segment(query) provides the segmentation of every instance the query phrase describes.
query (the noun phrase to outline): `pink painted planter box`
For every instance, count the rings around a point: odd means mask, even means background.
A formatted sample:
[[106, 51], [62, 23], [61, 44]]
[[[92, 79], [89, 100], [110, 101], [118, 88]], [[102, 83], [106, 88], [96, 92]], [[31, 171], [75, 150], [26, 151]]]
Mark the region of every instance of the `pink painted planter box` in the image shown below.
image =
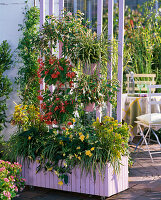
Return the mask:
[[73, 192], [89, 194], [94, 195], [104, 196], [108, 197], [115, 194], [127, 189], [128, 187], [128, 158], [126, 157], [122, 157], [122, 164], [120, 168], [120, 172], [117, 176], [114, 172], [112, 167], [108, 164], [106, 165], [104, 180], [102, 181], [101, 177], [97, 171], [96, 174], [96, 178], [95, 183], [93, 178], [90, 174], [86, 176], [85, 172], [81, 177], [81, 170], [78, 168], [73, 169], [71, 175], [69, 175], [69, 181], [68, 185], [59, 186], [58, 183], [59, 180], [55, 174], [51, 172], [45, 172], [47, 173], [42, 172], [42, 171], [36, 174], [36, 168], [38, 164], [35, 162], [29, 164], [29, 166], [28, 167], [27, 162], [23, 164], [22, 169], [22, 175], [26, 180], [26, 184], [28, 185], [41, 187], [54, 189]]

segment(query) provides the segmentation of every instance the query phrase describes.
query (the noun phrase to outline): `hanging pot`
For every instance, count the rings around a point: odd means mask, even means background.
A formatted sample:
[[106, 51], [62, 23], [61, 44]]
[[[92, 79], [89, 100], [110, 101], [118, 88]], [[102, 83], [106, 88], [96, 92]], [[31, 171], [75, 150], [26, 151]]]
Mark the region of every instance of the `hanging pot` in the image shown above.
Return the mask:
[[94, 73], [97, 68], [97, 63], [93, 63], [89, 64], [85, 64], [85, 65], [83, 69], [83, 73], [90, 75], [94, 74]]
[[95, 107], [95, 103], [90, 103], [86, 105], [84, 110], [87, 112], [93, 112], [93, 111]]

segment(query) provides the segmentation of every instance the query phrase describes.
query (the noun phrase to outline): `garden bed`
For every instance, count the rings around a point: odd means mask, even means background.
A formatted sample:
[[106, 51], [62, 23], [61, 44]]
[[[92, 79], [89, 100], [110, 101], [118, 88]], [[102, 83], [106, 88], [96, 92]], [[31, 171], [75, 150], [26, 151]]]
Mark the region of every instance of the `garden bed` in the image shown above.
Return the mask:
[[86, 175], [84, 172], [81, 177], [81, 169], [79, 168], [74, 168], [69, 176], [69, 181], [67, 185], [63, 184], [62, 186], [58, 185], [59, 180], [56, 174], [49, 171], [44, 173], [45, 172], [41, 171], [36, 174], [36, 167], [39, 165], [35, 162], [30, 162], [29, 166], [26, 162], [28, 161], [24, 162], [22, 169], [22, 176], [25, 177], [27, 185], [41, 187], [59, 190], [74, 192], [81, 193], [89, 194], [93, 195], [106, 196], [108, 197], [115, 194], [127, 189], [128, 187], [128, 157], [124, 156], [121, 161], [122, 165], [120, 165], [120, 171], [118, 175], [115, 174], [110, 164], [107, 165], [105, 171], [104, 180], [102, 181], [101, 177], [97, 171], [96, 174], [96, 178], [95, 182], [94, 179], [92, 175]]

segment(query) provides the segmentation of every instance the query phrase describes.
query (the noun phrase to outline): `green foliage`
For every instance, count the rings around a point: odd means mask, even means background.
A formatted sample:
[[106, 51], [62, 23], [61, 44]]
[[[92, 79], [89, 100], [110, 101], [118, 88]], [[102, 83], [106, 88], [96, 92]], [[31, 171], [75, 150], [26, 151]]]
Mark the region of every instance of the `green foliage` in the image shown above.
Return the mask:
[[43, 136], [46, 134], [50, 134], [47, 132], [48, 128], [46, 126], [40, 119], [40, 113], [39, 108], [38, 108], [33, 105], [23, 105], [23, 107], [20, 103], [19, 105], [15, 104], [15, 110], [13, 114], [13, 118], [12, 119], [11, 124], [15, 126], [16, 125], [18, 129], [17, 133], [13, 134], [9, 140], [5, 143], [4, 148], [4, 154], [7, 159], [11, 161], [16, 161], [18, 156], [20, 156], [25, 159], [26, 157], [35, 159], [34, 158], [40, 154], [36, 151], [37, 148], [41, 146], [41, 140], [43, 140]]
[[13, 147], [12, 150], [16, 155], [33, 160], [37, 159], [37, 163], [40, 163], [36, 170], [38, 171], [43, 169], [47, 171], [51, 171], [57, 174], [58, 178], [62, 180], [66, 183], [68, 182], [67, 176], [75, 166], [80, 166], [83, 172], [84, 169], [88, 173], [93, 173], [94, 177], [96, 169], [99, 170], [100, 174], [103, 174], [105, 167], [107, 163], [111, 163], [115, 170], [118, 171], [120, 165], [121, 157], [128, 154], [129, 127], [126, 124], [122, 125], [112, 118], [106, 116], [100, 124], [99, 119], [91, 125], [84, 125], [79, 117], [77, 120], [73, 119], [74, 124], [75, 122], [73, 129], [69, 126], [64, 127], [64, 131], [60, 133], [54, 128], [47, 132], [39, 132], [34, 128], [28, 130], [15, 135], [11, 138], [10, 142]]
[[96, 106], [108, 101], [112, 102], [113, 97], [115, 96], [115, 92], [117, 91], [118, 87], [118, 83], [113, 81], [110, 85], [110, 83], [107, 84], [107, 80], [106, 79], [101, 77], [99, 78], [97, 73], [91, 74], [93, 75], [83, 74], [83, 73], [79, 75], [77, 81], [77, 86], [74, 90], [77, 95], [77, 101], [86, 104], [84, 105], [91, 103], [96, 103]]
[[17, 84], [21, 85], [20, 86], [20, 94], [25, 105], [26, 104], [31, 104], [38, 105], [38, 102], [39, 103], [37, 99], [39, 87], [39, 81], [37, 76], [38, 64], [37, 60], [39, 55], [38, 56], [39, 50], [34, 46], [36, 46], [36, 42], [39, 31], [38, 24], [39, 26], [39, 15], [40, 13], [38, 8], [34, 7], [32, 7], [29, 9], [26, 7], [24, 22], [24, 24], [20, 26], [20, 31], [22, 31], [22, 37], [19, 42], [18, 48], [19, 52], [18, 52], [20, 59], [21, 57], [22, 65], [19, 69], [18, 76], [16, 80]]
[[10, 69], [12, 62], [12, 56], [10, 47], [7, 41], [3, 41], [0, 45], [0, 132], [3, 129], [6, 121], [7, 116], [6, 115], [6, 110], [7, 108], [6, 101], [9, 97], [9, 94], [12, 90], [11, 86], [11, 82], [8, 78], [8, 77], [4, 75], [4, 73], [5, 71]]
[[99, 61], [100, 63], [102, 59], [107, 61], [108, 57], [107, 55], [108, 53], [107, 49], [108, 47], [108, 43], [106, 39], [105, 41], [103, 35], [98, 38], [97, 34], [92, 32], [88, 27], [88, 22], [85, 22], [83, 14], [79, 10], [76, 15], [76, 16], [69, 12], [64, 11], [62, 19], [58, 19], [53, 16], [47, 16], [46, 19], [45, 23], [41, 32], [40, 31], [40, 36], [38, 42], [40, 50], [41, 48], [41, 52], [44, 56], [51, 53], [51, 45], [53, 48], [53, 50], [56, 50], [56, 45], [58, 40], [62, 42], [62, 55], [65, 57], [70, 58], [71, 62], [72, 62], [78, 70], [81, 66], [81, 68], [85, 68], [85, 64], [97, 63]]
[[[156, 0], [148, 1], [140, 7], [139, 4], [136, 10], [132, 10], [126, 6], [125, 13], [125, 35], [124, 58], [124, 74], [133, 71], [140, 74], [143, 73], [157, 73], [157, 83], [159, 84], [161, 80], [160, 71], [160, 67], [161, 62], [160, 57], [161, 48], [160, 44], [161, 38], [161, 31], [160, 27], [161, 23], [161, 18], [160, 14], [156, 14], [155, 6]], [[114, 35], [116, 39], [118, 36], [118, 12], [119, 14], [118, 4], [115, 4], [114, 15]], [[105, 35], [107, 35], [107, 31], [106, 26], [108, 22], [108, 12], [106, 12], [104, 16], [104, 23]], [[118, 69], [113, 65], [114, 77]], [[113, 62], [115, 59], [115, 51], [113, 55], [114, 57]]]

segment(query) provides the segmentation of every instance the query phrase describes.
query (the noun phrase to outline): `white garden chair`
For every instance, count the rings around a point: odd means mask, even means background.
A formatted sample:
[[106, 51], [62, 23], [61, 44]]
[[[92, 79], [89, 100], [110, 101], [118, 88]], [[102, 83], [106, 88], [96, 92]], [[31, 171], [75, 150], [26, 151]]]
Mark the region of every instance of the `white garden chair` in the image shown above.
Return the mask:
[[[145, 143], [146, 146], [149, 153], [150, 157], [153, 163], [153, 161], [152, 154], [156, 154], [161, 153], [161, 151], [157, 151], [151, 152], [149, 145], [150, 141], [157, 142], [161, 149], [161, 144], [157, 135], [155, 132], [156, 129], [157, 131], [160, 127], [161, 129], [161, 113], [151, 113], [151, 109], [152, 105], [161, 105], [161, 93], [153, 93], [151, 92], [158, 88], [161, 88], [161, 85], [149, 85], [148, 102], [148, 114], [145, 114], [137, 117], [137, 120], [139, 120], [134, 122], [138, 124], [139, 132], [140, 130], [140, 135], [142, 138], [143, 139], [141, 144], [140, 147]], [[155, 141], [150, 139], [151, 134], [153, 134], [154, 135], [156, 139]], [[147, 128], [147, 131], [144, 135], [144, 129]], [[153, 98], [156, 97], [156, 99]], [[158, 98], [160, 97], [160, 99]], [[159, 99], [159, 102], [158, 100]]]

